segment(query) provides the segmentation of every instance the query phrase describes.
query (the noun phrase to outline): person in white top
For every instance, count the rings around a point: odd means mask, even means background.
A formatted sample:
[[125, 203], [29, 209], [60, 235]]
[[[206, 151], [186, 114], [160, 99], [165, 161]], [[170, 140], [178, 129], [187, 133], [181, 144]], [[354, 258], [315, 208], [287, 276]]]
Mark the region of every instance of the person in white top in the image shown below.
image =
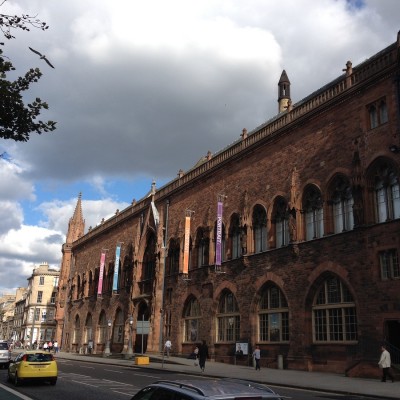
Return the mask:
[[169, 358], [171, 349], [172, 348], [172, 344], [170, 340], [168, 338], [167, 341], [165, 343], [165, 350], [167, 354], [168, 359]]
[[259, 346], [257, 345], [253, 353], [253, 356], [255, 360], [255, 368], [256, 370], [260, 370], [260, 362], [261, 352]]
[[379, 366], [382, 370], [382, 377], [381, 381], [385, 383], [388, 376], [391, 378], [392, 382], [394, 382], [394, 377], [391, 372], [390, 370], [391, 364], [391, 359], [390, 354], [387, 350], [385, 345], [381, 345], [381, 351], [382, 351], [380, 359], [378, 363]]

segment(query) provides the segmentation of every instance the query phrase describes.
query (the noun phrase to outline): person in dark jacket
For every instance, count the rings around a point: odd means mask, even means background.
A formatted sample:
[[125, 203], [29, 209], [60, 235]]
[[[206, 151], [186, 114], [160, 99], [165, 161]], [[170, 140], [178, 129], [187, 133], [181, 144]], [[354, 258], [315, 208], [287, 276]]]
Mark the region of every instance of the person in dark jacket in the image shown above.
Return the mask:
[[204, 373], [206, 359], [210, 358], [209, 357], [208, 351], [208, 347], [205, 340], [203, 340], [201, 345], [199, 347], [198, 355], [200, 368]]

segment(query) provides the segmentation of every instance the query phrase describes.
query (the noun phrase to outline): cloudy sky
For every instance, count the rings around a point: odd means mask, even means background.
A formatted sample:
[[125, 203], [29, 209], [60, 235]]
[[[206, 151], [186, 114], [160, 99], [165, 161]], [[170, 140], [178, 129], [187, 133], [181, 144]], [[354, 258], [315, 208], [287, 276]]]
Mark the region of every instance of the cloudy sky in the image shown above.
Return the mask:
[[[6, 152], [6, 159], [0, 159], [0, 294], [13, 294], [17, 287], [25, 287], [34, 266], [44, 261], [56, 268], [60, 267], [62, 245], [78, 196], [82, 191], [83, 209], [87, 229], [144, 196], [150, 189], [153, 178], [158, 187], [175, 178], [179, 170], [188, 170], [209, 151], [215, 153], [238, 139], [243, 128], [252, 130], [277, 114], [278, 81], [284, 68], [291, 82], [291, 96], [294, 104], [340, 75], [348, 59], [355, 66], [395, 41], [399, 28], [400, 2], [396, 0], [245, 0], [67, 0], [9, 0], [0, 6], [0, 13], [35, 15], [49, 25], [49, 30], [13, 31], [17, 39], [5, 40], [4, 53], [13, 61], [17, 73], [9, 79], [22, 75], [31, 67], [40, 67], [44, 77], [26, 93], [26, 103], [38, 97], [48, 102], [50, 109], [42, 114], [42, 120], [57, 120], [57, 131], [34, 136], [26, 143], [0, 140], [0, 153]], [[29, 46], [45, 54], [55, 67], [51, 68], [27, 47]]]

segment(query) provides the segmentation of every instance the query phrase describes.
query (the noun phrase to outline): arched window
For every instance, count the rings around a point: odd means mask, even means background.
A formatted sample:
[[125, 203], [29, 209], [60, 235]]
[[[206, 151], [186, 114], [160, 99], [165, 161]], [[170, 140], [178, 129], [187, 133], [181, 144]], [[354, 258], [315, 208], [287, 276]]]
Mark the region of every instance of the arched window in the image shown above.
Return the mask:
[[217, 317], [217, 342], [234, 342], [240, 338], [240, 318], [239, 309], [235, 298], [232, 292], [225, 290], [222, 295], [219, 303]]
[[313, 307], [313, 336], [315, 342], [350, 342], [357, 341], [358, 337], [357, 332], [357, 318], [355, 304], [352, 296], [347, 287], [343, 284], [339, 278], [332, 276], [325, 280], [319, 288], [315, 297]]
[[143, 258], [142, 279], [144, 281], [149, 280], [149, 281], [153, 279], [154, 278], [154, 274], [156, 261], [156, 257], [155, 253], [156, 243], [155, 235], [152, 233], [148, 238], [144, 256]]
[[118, 309], [116, 314], [114, 328], [113, 343], [121, 343], [123, 342], [124, 322], [124, 318], [123, 313], [121, 309]]
[[306, 240], [310, 240], [320, 238], [324, 235], [323, 205], [322, 198], [320, 191], [313, 185], [309, 185], [306, 189], [304, 195], [303, 203], [303, 207], [305, 218], [306, 236]]
[[114, 272], [114, 262], [110, 262], [108, 265], [106, 285], [107, 291], [108, 293], [112, 293], [113, 282]]
[[209, 261], [209, 238], [204, 228], [199, 228], [197, 232], [196, 239], [197, 261], [197, 267], [208, 265]]
[[98, 343], [105, 343], [107, 339], [107, 329], [108, 329], [106, 316], [104, 311], [102, 311], [100, 315], [99, 321], [98, 334]]
[[230, 225], [230, 231], [229, 231], [231, 250], [231, 255], [232, 259], [240, 258], [241, 254], [241, 236], [240, 219], [238, 214], [233, 214], [231, 218]]
[[190, 298], [190, 300], [188, 301], [184, 310], [184, 342], [197, 342], [199, 339], [199, 325], [201, 316], [200, 307], [198, 300], [194, 298]]
[[386, 99], [385, 98], [381, 98], [381, 99], [375, 101], [367, 107], [368, 112], [369, 116], [370, 129], [376, 128], [377, 127], [388, 122], [388, 112], [387, 108]]
[[95, 269], [94, 276], [94, 293], [97, 298], [97, 295], [99, 283], [100, 268], [99, 267]]
[[84, 342], [87, 343], [93, 340], [93, 330], [92, 315], [90, 314], [88, 314], [86, 320], [84, 330], [85, 328], [84, 335]]
[[287, 204], [286, 200], [282, 197], [278, 197], [275, 202], [274, 205], [272, 219], [273, 226], [275, 227], [275, 247], [278, 248], [285, 246], [289, 244], [289, 216]]
[[376, 108], [374, 105], [371, 105], [369, 109], [370, 127], [372, 129], [378, 126], [378, 116]]
[[252, 222], [253, 226], [254, 248], [254, 252], [257, 253], [267, 250], [267, 217], [265, 209], [259, 205], [254, 206]]
[[133, 246], [131, 242], [127, 247], [127, 251], [124, 258], [123, 265], [123, 271], [122, 275], [123, 275], [121, 282], [122, 287], [124, 287], [126, 292], [129, 293], [132, 284], [133, 276]]
[[337, 176], [333, 181], [330, 188], [331, 192], [331, 201], [333, 221], [333, 225], [334, 233], [340, 233], [344, 231], [352, 230], [354, 226], [353, 209], [353, 202], [354, 204], [350, 182], [343, 176]]
[[75, 317], [74, 324], [73, 339], [73, 343], [78, 344], [80, 344], [81, 337], [80, 324], [80, 319], [78, 315]]
[[166, 267], [166, 274], [168, 275], [175, 274], [179, 272], [179, 268], [180, 248], [179, 241], [174, 239], [171, 239], [169, 243], [168, 254], [167, 262]]
[[289, 341], [289, 314], [288, 305], [285, 297], [281, 290], [275, 285], [270, 283], [263, 288], [259, 304], [259, 312], [258, 316], [259, 320], [259, 341], [272, 342], [284, 342]]
[[95, 293], [95, 288], [93, 276], [93, 273], [90, 269], [89, 273], [88, 292], [89, 297], [94, 295]]
[[388, 122], [388, 112], [386, 102], [385, 100], [381, 100], [380, 104], [379, 105], [379, 120], [380, 124], [382, 124]]
[[375, 193], [375, 202], [376, 206], [377, 222], [385, 222], [389, 220], [400, 218], [400, 198], [398, 176], [390, 165], [386, 163], [383, 163], [376, 172], [374, 185]]

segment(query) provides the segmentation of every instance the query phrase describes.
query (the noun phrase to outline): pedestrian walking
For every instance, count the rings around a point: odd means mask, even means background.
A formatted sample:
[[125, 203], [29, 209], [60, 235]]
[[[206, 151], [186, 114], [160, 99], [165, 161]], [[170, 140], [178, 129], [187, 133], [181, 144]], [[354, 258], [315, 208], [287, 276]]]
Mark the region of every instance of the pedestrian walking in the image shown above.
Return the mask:
[[166, 343], [165, 341], [165, 346], [164, 346], [166, 354], [167, 352], [167, 356], [169, 359], [171, 348], [172, 348], [172, 344], [170, 340], [171, 339], [167, 339]]
[[48, 350], [48, 343], [46, 342], [44, 342], [43, 346], [43, 350], [46, 351]]
[[199, 347], [198, 355], [199, 361], [199, 365], [202, 372], [204, 372], [205, 368], [205, 363], [207, 358], [208, 359], [209, 358], [208, 347], [205, 340], [203, 340], [201, 345]]
[[53, 347], [54, 349], [54, 353], [58, 353], [59, 350], [58, 345], [58, 341], [56, 341], [58, 340], [54, 341]]
[[390, 354], [387, 350], [385, 345], [381, 345], [381, 355], [380, 359], [378, 363], [379, 366], [382, 370], [382, 377], [381, 381], [386, 383], [387, 376], [391, 378], [392, 382], [394, 382], [394, 377], [391, 372], [390, 370], [391, 366], [391, 358]]
[[256, 370], [260, 370], [260, 364], [261, 352], [259, 346], [257, 345], [253, 353], [253, 355], [255, 362], [255, 368]]

